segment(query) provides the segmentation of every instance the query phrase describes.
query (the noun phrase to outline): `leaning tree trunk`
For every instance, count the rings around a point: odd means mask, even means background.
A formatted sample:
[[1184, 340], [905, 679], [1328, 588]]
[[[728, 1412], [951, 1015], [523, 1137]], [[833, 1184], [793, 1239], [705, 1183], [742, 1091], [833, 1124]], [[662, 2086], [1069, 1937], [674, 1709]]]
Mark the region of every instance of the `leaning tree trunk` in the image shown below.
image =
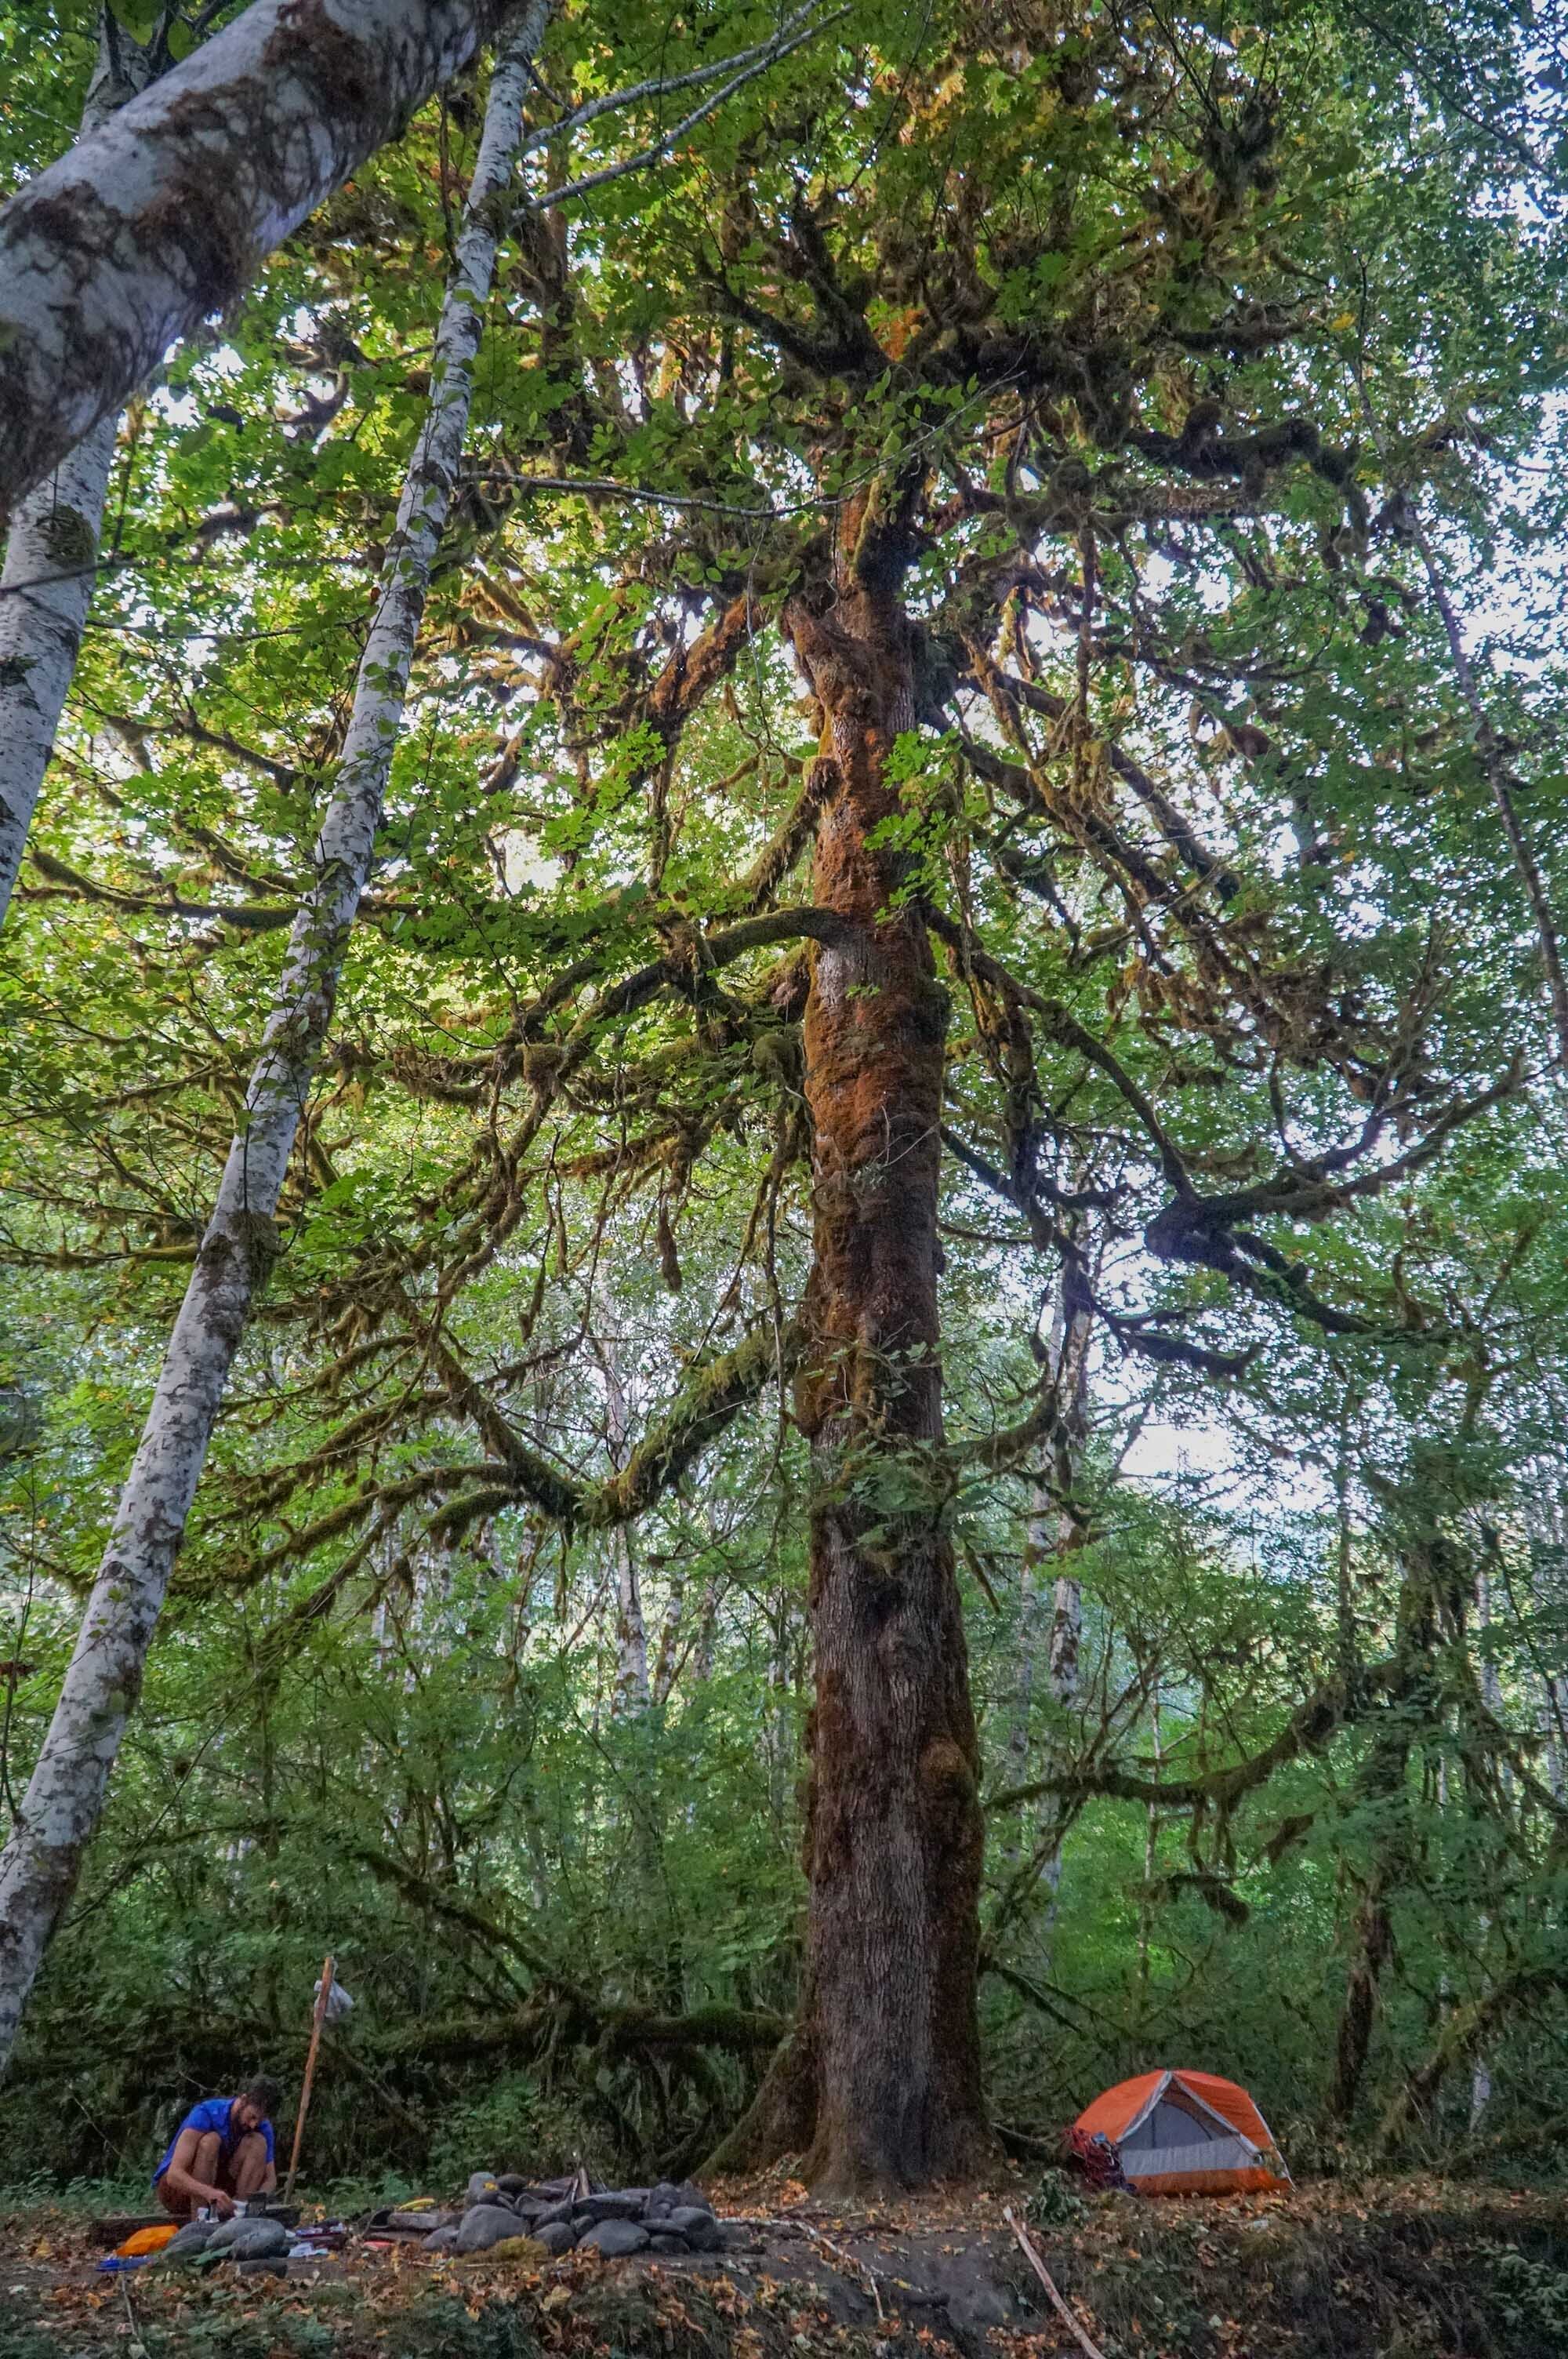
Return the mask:
[[473, 368], [497, 252], [496, 212], [517, 156], [530, 60], [547, 19], [547, 0], [534, 0], [494, 71], [465, 223], [438, 332], [430, 407], [407, 475], [359, 672], [341, 766], [316, 848], [317, 882], [300, 909], [246, 1101], [245, 1125], [234, 1140], [53, 1718], [0, 1866], [0, 2071], [4, 2071], [40, 1960], [73, 1888], [127, 1722], [227, 1380], [254, 1301], [276, 1250], [276, 1212], [301, 1114], [334, 1004], [344, 953], [370, 864], [430, 571], [444, 525], [466, 435]]
[[941, 1519], [937, 1458], [943, 1437], [936, 1285], [939, 1141], [947, 1006], [919, 913], [888, 907], [900, 879], [895, 856], [869, 839], [900, 807], [884, 768], [895, 736], [914, 726], [910, 632], [875, 524], [856, 507], [847, 518], [838, 580], [822, 597], [793, 600], [785, 626], [825, 720], [825, 752], [835, 765], [817, 833], [814, 896], [843, 929], [816, 951], [805, 1021], [806, 1093], [813, 1126], [814, 1258], [805, 1309], [809, 1351], [796, 1410], [814, 1453], [809, 1609], [816, 1663], [805, 1846], [809, 1888], [807, 1957], [800, 2029], [760, 2095], [754, 2130], [781, 2141], [812, 2131], [805, 2174], [816, 2189], [844, 2193], [970, 2174], [990, 2158], [982, 2104], [976, 1998], [982, 1823], [977, 1795], [977, 1745], [952, 1547]]
[[518, 0], [254, 0], [241, 16], [0, 208], [0, 527], [79, 441], [116, 414], [175, 345], [236, 300], [266, 256], [378, 147], [399, 134], [413, 111], [469, 62]]
[[[15, 886], [33, 814], [74, 671], [94, 581], [105, 495], [117, 438], [117, 419], [105, 417], [16, 509], [0, 577], [0, 925]], [[98, 62], [82, 113], [80, 137], [88, 138], [152, 81], [151, 56], [105, 10]]]

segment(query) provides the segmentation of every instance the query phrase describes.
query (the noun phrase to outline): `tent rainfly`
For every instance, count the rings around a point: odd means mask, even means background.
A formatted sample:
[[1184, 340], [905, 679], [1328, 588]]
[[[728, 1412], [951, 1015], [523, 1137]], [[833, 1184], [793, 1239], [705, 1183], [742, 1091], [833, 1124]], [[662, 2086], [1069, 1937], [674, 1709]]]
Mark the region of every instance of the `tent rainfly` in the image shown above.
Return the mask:
[[1267, 2125], [1251, 2097], [1239, 2085], [1216, 2075], [1184, 2070], [1161, 2070], [1129, 2080], [1102, 2093], [1079, 2116], [1074, 2128], [1088, 2137], [1104, 2136], [1133, 2190], [1145, 2194], [1217, 2194], [1281, 2189], [1292, 2182]]

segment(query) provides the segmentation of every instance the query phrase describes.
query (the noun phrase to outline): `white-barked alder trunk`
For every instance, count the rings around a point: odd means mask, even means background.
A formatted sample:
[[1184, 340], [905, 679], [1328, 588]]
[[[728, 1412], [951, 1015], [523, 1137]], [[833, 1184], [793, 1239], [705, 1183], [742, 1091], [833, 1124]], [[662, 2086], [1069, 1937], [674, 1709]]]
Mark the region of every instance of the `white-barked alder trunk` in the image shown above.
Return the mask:
[[276, 1211], [297, 1128], [332, 1013], [345, 951], [371, 864], [433, 560], [443, 531], [466, 437], [475, 360], [493, 275], [503, 203], [519, 149], [530, 62], [547, 20], [548, 0], [532, 0], [495, 63], [472, 184], [437, 334], [429, 408], [409, 466], [361, 662], [342, 758], [314, 853], [315, 883], [300, 908], [247, 1095], [244, 1123], [235, 1136], [53, 1717], [0, 1864], [0, 2073], [8, 2063], [27, 1997], [96, 1826], [229, 1376], [254, 1303], [276, 1250]]
[[400, 133], [416, 108], [462, 69], [516, 7], [518, 0], [254, 0], [240, 16], [0, 206], [0, 527], [72, 450], [153, 375], [169, 349], [238, 299], [266, 256], [374, 151]]
[[[74, 672], [95, 580], [106, 492], [117, 440], [117, 415], [105, 417], [16, 509], [0, 573], [0, 925], [4, 921]], [[97, 64], [83, 108], [79, 138], [88, 138], [153, 79], [150, 53], [104, 10]]]

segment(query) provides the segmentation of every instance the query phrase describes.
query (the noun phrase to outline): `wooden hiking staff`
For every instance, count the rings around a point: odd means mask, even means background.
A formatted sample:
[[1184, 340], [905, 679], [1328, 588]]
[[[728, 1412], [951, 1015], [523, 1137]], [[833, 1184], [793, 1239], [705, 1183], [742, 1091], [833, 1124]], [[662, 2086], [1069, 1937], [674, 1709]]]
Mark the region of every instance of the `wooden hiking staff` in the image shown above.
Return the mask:
[[291, 2201], [298, 2161], [304, 2126], [308, 2108], [323, 2024], [333, 1983], [334, 1961], [330, 1954], [325, 1958], [314, 2009], [311, 2034], [301, 2090], [289, 2165], [284, 2190], [284, 2201]]
[[1071, 2331], [1088, 2359], [1105, 2359], [1060, 2293], [1030, 2238], [1010, 2207], [1004, 2207], [1004, 2216], [1059, 2315]]

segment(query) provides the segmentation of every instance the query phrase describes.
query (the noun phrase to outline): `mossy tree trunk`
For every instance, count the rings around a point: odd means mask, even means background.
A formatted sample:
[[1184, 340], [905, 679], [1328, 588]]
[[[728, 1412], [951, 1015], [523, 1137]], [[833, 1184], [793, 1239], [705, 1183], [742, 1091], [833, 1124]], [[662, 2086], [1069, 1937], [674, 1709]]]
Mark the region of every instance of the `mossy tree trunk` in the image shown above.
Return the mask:
[[809, 1889], [807, 1960], [799, 2030], [763, 2090], [741, 2143], [752, 2152], [811, 2137], [805, 2172], [816, 2189], [845, 2194], [971, 2175], [987, 2161], [976, 2003], [982, 1825], [977, 1797], [977, 1743], [953, 1551], [943, 1520], [937, 1461], [943, 1436], [937, 1298], [939, 1137], [947, 1007], [919, 909], [893, 907], [901, 878], [897, 853], [873, 838], [900, 805], [886, 766], [896, 737], [914, 724], [911, 632], [898, 595], [903, 569], [892, 533], [851, 506], [833, 580], [790, 603], [784, 626], [822, 714], [824, 752], [835, 765], [816, 841], [814, 898], [843, 925], [816, 952], [805, 1020], [805, 1090], [813, 1125], [814, 1261], [806, 1300], [807, 1348], [796, 1408], [815, 1459], [809, 1607], [816, 1661], [805, 1844]]

